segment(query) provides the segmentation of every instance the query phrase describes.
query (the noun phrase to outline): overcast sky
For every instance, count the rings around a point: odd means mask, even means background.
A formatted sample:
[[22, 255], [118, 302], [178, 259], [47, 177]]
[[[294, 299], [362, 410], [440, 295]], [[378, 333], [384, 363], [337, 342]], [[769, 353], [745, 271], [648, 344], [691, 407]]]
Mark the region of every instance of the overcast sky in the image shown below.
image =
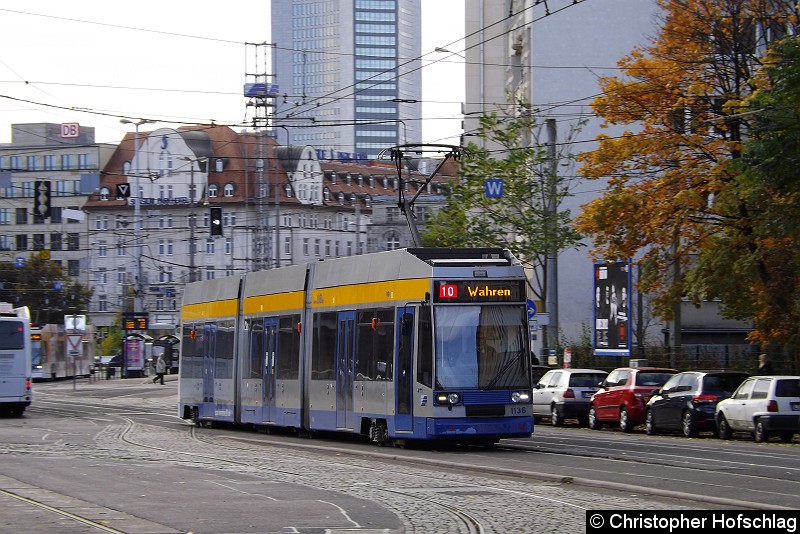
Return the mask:
[[[215, 0], [138, 0], [134, 2], [39, 0], [2, 0], [0, 11], [3, 27], [0, 33], [0, 143], [10, 143], [12, 123], [75, 122], [96, 128], [96, 142], [117, 143], [131, 127], [119, 123], [120, 116], [162, 120], [155, 126], [169, 126], [214, 121], [220, 124], [242, 124], [248, 117], [241, 88], [245, 82], [246, 43], [270, 42], [269, 1]], [[463, 66], [453, 58], [423, 67], [423, 135], [426, 142], [453, 142], [460, 132], [460, 103], [464, 98]], [[422, 48], [425, 60], [442, 59], [442, 54], [432, 52], [436, 46], [456, 51], [463, 50], [464, 16], [463, 0], [422, 1]]]

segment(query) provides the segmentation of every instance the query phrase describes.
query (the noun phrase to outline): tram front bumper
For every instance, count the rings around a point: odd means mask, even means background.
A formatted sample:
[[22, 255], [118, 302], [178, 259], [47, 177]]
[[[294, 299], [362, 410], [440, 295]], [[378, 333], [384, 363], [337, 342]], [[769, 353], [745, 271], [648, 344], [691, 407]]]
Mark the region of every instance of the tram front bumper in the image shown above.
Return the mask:
[[449, 418], [443, 419], [427, 418], [426, 430], [429, 438], [459, 438], [482, 437], [529, 437], [533, 431], [533, 417], [527, 416], [525, 417], [478, 418]]

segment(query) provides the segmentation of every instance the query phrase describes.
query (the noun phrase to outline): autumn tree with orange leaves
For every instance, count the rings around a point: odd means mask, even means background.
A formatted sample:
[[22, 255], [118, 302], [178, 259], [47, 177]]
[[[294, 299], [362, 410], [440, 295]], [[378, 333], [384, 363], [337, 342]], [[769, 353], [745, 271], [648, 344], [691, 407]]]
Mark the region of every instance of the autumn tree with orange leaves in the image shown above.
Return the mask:
[[[753, 342], [799, 347], [793, 333], [800, 322], [798, 270], [787, 258], [787, 247], [794, 237], [794, 248], [800, 235], [768, 228], [766, 216], [774, 199], [752, 168], [760, 162], [749, 155], [760, 134], [756, 123], [765, 111], [756, 98], [771, 87], [769, 77], [762, 75], [772, 56], [768, 53], [786, 34], [797, 35], [798, 17], [796, 0], [658, 0], [664, 20], [660, 31], [649, 46], [635, 49], [619, 63], [623, 76], [602, 78], [602, 95], [593, 102], [594, 111], [608, 124], [631, 128], [620, 136], [599, 135], [597, 149], [582, 156], [582, 173], [589, 178], [609, 180], [604, 195], [585, 205], [576, 223], [578, 231], [594, 238], [596, 256], [607, 260], [632, 258], [642, 266], [640, 290], [651, 295], [658, 315], [669, 320], [673, 304], [686, 296], [695, 302], [719, 297], [726, 317], [753, 321], [755, 330], [751, 336]], [[776, 287], [791, 289], [792, 294], [777, 298]], [[794, 145], [794, 157], [800, 156], [800, 149]]]

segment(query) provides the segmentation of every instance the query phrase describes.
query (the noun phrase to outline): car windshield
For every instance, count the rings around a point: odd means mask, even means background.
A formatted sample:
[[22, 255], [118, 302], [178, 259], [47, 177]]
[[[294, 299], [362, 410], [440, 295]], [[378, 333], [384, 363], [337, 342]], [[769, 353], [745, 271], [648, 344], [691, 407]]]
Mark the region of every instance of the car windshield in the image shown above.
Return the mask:
[[703, 392], [722, 394], [726, 396], [730, 396], [748, 375], [706, 375], [703, 379]]
[[440, 389], [449, 388], [466, 388], [499, 389], [530, 387], [531, 368], [527, 343], [527, 318], [524, 306], [493, 305], [477, 306], [440, 306], [435, 308], [435, 336], [436, 387]]
[[599, 382], [603, 381], [606, 375], [601, 373], [574, 373], [570, 375], [569, 382], [569, 387], [596, 387]]
[[636, 374], [635, 383], [638, 386], [662, 386], [674, 373], [656, 372], [640, 372]]
[[779, 379], [777, 382], [775, 392], [776, 397], [800, 397], [800, 378], [795, 378], [793, 379]]

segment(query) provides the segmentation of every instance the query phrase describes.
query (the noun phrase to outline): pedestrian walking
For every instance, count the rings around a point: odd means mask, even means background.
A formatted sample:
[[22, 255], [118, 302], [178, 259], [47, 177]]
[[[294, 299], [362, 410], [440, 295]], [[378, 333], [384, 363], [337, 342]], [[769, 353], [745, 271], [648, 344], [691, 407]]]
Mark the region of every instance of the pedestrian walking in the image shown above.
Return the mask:
[[153, 381], [154, 384], [160, 380], [161, 385], [164, 385], [164, 376], [166, 372], [166, 365], [162, 355], [158, 355], [155, 366], [156, 375]]
[[769, 375], [773, 374], [773, 369], [771, 364], [768, 358], [767, 354], [761, 353], [758, 358], [759, 362], [758, 369], [756, 373], [758, 375]]

